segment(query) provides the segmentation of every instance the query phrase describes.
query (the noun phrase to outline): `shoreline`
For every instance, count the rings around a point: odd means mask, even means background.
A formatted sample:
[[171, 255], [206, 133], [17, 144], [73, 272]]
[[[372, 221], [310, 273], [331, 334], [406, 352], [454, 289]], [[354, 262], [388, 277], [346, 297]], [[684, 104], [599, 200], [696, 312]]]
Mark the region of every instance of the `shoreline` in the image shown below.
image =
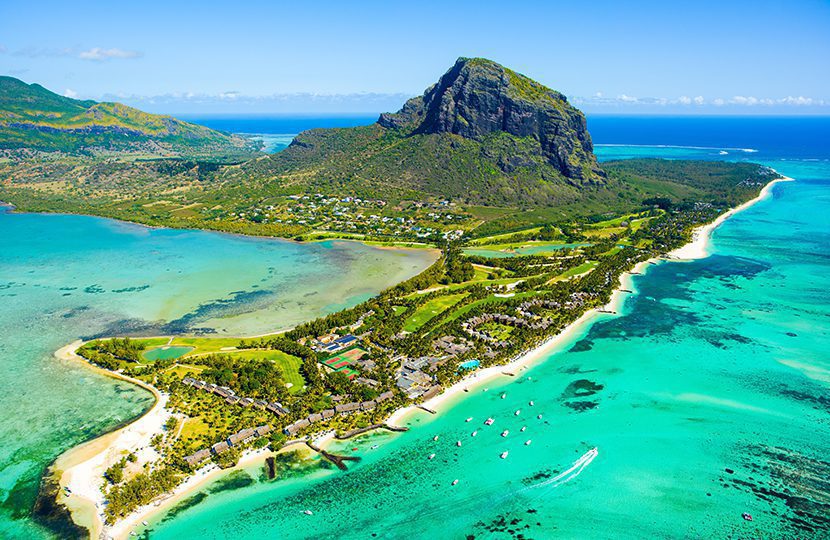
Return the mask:
[[764, 186], [756, 197], [736, 207], [732, 208], [720, 215], [713, 222], [695, 228], [692, 234], [692, 240], [683, 246], [668, 253], [663, 257], [667, 259], [683, 261], [703, 258], [708, 257], [712, 234], [726, 219], [743, 210], [770, 196], [773, 186], [780, 182], [794, 181], [794, 179], [783, 175], [781, 177], [771, 181]]
[[[151, 385], [91, 365], [74, 353], [83, 342], [79, 340], [60, 349], [54, 355], [61, 359], [76, 359], [108, 376], [134, 383], [152, 392], [156, 398], [156, 403], [140, 417], [119, 429], [70, 449], [57, 458], [53, 466], [61, 489], [56, 501], [67, 508], [77, 524], [90, 528], [91, 538], [97, 538], [106, 533], [115, 538], [123, 538], [146, 521], [165, 512], [172, 506], [222, 474], [250, 466], [259, 458], [281, 452], [293, 445], [289, 444], [276, 451], [261, 449], [246, 452], [235, 467], [221, 469], [215, 465], [204, 467], [192, 475], [161, 499], [139, 508], [112, 526], [104, 526], [98, 507], [103, 505], [104, 497], [98, 488], [105, 467], [89, 465], [103, 461], [111, 448], [129, 442], [127, 435], [133, 427], [149, 416], [148, 424], [170, 416], [170, 412], [165, 409], [167, 398]], [[728, 218], [768, 197], [775, 183], [794, 180], [782, 175], [764, 186], [756, 197], [723, 213], [710, 223], [695, 228], [690, 242], [660, 257], [655, 257], [641, 262], [620, 275], [619, 282], [606, 305], [588, 310], [558, 333], [546, 339], [534, 348], [519, 354], [507, 363], [476, 370], [420, 405], [433, 409], [498, 377], [515, 379], [503, 372], [525, 370], [546, 359], [560, 346], [585, 328], [586, 324], [602, 316], [617, 316], [624, 303], [625, 294], [637, 294], [633, 284], [633, 274], [643, 274], [651, 264], [688, 261], [707, 257], [712, 232]], [[411, 404], [395, 410], [386, 420], [387, 424], [398, 425], [420, 410], [417, 405]], [[85, 485], [96, 493], [83, 495], [84, 489], [67, 496], [63, 489], [67, 485]], [[335, 438], [329, 434], [315, 441], [323, 450]], [[104, 446], [87, 459], [77, 461], [77, 456]], [[161, 431], [162, 421], [157, 429], [147, 436], [146, 445], [154, 434]], [[92, 522], [82, 513], [93, 511]], [[84, 476], [83, 480], [72, 477]], [[622, 289], [634, 290], [629, 293]], [[266, 335], [281, 333], [277, 331]]]
[[[441, 249], [432, 244], [419, 242], [371, 240], [352, 238], [347, 238], [334, 236], [318, 239], [311, 238], [298, 241], [291, 237], [233, 232], [216, 229], [185, 227], [177, 227], [169, 225], [155, 225], [119, 218], [79, 212], [70, 212], [64, 211], [58, 212], [21, 210], [12, 203], [0, 200], [0, 206], [6, 213], [15, 214], [32, 214], [56, 216], [80, 216], [112, 221], [127, 225], [154, 230], [166, 229], [175, 231], [213, 233], [254, 240], [272, 240], [295, 244], [317, 244], [327, 241], [354, 242], [362, 244], [368, 247], [387, 250], [411, 250], [421, 252], [427, 252], [434, 251], [440, 253]], [[312, 235], [313, 231], [305, 234]]]

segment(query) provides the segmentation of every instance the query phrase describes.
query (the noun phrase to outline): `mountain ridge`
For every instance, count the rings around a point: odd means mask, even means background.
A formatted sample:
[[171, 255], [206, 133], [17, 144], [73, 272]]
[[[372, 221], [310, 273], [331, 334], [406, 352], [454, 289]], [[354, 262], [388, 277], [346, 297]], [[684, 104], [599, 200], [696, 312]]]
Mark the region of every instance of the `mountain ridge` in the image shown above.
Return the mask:
[[57, 94], [36, 83], [28, 84], [14, 77], [0, 76], [0, 149], [25, 149], [45, 151], [60, 151], [69, 153], [108, 152], [116, 151], [146, 153], [167, 156], [246, 156], [254, 154], [257, 146], [247, 139], [176, 119], [172, 116], [151, 114], [117, 102], [97, 102], [93, 100], [78, 100]]
[[303, 132], [282, 152], [243, 164], [226, 179], [270, 183], [323, 192], [339, 187], [356, 195], [393, 197], [403, 192], [415, 197], [437, 197], [475, 204], [494, 205], [547, 206], [577, 201], [588, 192], [606, 185], [606, 177], [597, 164], [584, 115], [568, 103], [562, 94], [489, 60], [461, 58], [421, 96], [409, 99], [397, 113], [384, 113], [373, 125], [354, 128], [313, 129]]

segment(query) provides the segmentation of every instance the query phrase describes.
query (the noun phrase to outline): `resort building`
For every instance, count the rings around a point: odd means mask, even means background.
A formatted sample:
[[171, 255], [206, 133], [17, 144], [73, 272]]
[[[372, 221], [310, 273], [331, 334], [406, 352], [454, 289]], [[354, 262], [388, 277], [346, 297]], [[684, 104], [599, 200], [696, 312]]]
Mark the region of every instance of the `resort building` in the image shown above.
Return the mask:
[[250, 428], [246, 428], [230, 436], [227, 440], [229, 445], [234, 446], [238, 446], [250, 440], [254, 437], [255, 433], [254, 429]]
[[198, 451], [184, 458], [185, 462], [191, 467], [194, 467], [203, 461], [209, 458], [211, 454], [210, 449], [205, 449], [198, 450]]

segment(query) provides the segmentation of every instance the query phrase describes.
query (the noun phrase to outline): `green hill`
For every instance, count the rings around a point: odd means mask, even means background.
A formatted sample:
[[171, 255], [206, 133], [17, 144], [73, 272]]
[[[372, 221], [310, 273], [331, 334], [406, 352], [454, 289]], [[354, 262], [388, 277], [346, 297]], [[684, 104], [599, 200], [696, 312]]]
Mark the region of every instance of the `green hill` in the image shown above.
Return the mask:
[[579, 200], [586, 189], [605, 185], [605, 174], [597, 165], [584, 115], [568, 103], [563, 95], [489, 60], [460, 58], [442, 77], [421, 96], [410, 99], [398, 113], [381, 115], [377, 123], [367, 127], [311, 130], [300, 134], [284, 152], [245, 164], [238, 173], [239, 177], [253, 179], [266, 178], [281, 185], [325, 192], [340, 188], [369, 197], [435, 196], [473, 204], [500, 205], [556, 205]]
[[201, 126], [178, 120], [170, 116], [149, 114], [122, 104], [73, 99], [56, 94], [37, 84], [27, 84], [15, 78], [0, 76], [0, 149], [23, 149], [72, 153], [87, 153], [130, 152], [172, 157], [181, 156], [222, 158], [229, 157], [240, 158], [252, 156], [257, 149], [255, 144], [241, 137], [220, 132]]

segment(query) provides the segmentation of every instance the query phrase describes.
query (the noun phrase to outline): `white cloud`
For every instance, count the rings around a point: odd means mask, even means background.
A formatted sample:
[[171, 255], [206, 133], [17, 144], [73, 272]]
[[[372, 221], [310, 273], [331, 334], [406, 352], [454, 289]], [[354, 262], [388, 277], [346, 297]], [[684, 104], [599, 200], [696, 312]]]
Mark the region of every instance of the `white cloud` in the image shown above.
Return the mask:
[[678, 100], [680, 104], [685, 105], [689, 105], [692, 103], [692, 99], [687, 96], [681, 96]]
[[702, 96], [697, 96], [693, 98], [694, 103], [697, 105], [703, 105], [704, 103], [704, 97]]
[[747, 96], [734, 96], [730, 101], [730, 103], [740, 105], [744, 105], [753, 106], [758, 104], [759, 100], [753, 96], [745, 97]]
[[63, 94], [64, 96], [69, 98], [76, 99], [78, 98], [78, 93], [73, 90], [69, 88], [65, 89], [65, 90]]
[[617, 99], [622, 102], [627, 103], [636, 103], [638, 100], [638, 98], [624, 94], [620, 94], [622, 95], [617, 96]]
[[78, 58], [85, 60], [96, 61], [103, 61], [115, 58], [116, 59], [130, 59], [142, 57], [142, 53], [138, 51], [126, 50], [115, 48], [106, 49], [95, 47], [78, 53]]
[[788, 105], [802, 106], [817, 105], [824, 105], [824, 100], [814, 100], [814, 99], [802, 96], [795, 97], [791, 96], [787, 96], [787, 97], [777, 100], [778, 103]]
[[725, 105], [726, 101], [721, 98], [715, 98], [712, 103], [716, 106], [721, 106]]

